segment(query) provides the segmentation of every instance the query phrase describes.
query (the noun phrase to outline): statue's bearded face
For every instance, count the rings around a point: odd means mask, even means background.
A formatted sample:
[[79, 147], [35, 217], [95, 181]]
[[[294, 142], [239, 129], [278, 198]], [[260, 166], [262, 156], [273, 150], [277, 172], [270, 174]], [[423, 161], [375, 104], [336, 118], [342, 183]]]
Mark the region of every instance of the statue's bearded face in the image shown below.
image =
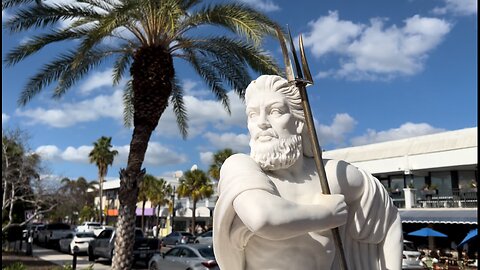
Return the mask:
[[248, 127], [251, 137], [250, 141], [251, 153], [251, 157], [265, 170], [275, 170], [287, 168], [294, 164], [297, 159], [302, 155], [302, 142], [301, 131], [303, 127], [303, 123], [296, 120], [290, 111], [285, 98], [282, 94], [271, 91], [259, 91], [254, 94], [255, 96], [247, 101], [247, 109]]

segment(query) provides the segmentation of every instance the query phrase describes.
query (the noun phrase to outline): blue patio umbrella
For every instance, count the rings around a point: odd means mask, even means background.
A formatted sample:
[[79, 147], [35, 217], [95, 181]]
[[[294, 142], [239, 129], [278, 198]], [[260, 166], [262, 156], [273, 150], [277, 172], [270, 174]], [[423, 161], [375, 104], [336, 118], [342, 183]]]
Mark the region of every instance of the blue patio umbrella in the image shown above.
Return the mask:
[[478, 229], [475, 229], [471, 230], [461, 242], [458, 246], [460, 246], [471, 240], [473, 238], [477, 236], [478, 234]]
[[427, 227], [416, 231], [408, 233], [408, 235], [424, 237], [430, 237], [428, 236], [435, 237], [447, 237], [447, 235]]

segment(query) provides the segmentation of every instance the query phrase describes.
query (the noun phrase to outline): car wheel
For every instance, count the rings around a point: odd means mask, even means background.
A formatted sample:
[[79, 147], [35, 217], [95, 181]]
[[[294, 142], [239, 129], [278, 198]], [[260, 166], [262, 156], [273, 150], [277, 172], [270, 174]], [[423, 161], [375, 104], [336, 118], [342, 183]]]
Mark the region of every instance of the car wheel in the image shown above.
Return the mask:
[[149, 267], [149, 270], [160, 270], [160, 269], [157, 264], [156, 262], [152, 262]]

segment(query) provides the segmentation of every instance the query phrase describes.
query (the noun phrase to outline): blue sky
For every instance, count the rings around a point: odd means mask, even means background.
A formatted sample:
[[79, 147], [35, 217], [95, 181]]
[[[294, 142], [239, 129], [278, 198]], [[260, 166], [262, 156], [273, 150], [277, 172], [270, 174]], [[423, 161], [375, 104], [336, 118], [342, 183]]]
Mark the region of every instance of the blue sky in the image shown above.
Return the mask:
[[[321, 145], [326, 150], [385, 141], [477, 126], [477, 4], [475, 0], [339, 1], [241, 0], [245, 3], [264, 12], [282, 25], [288, 25], [296, 38], [302, 32], [311, 70], [316, 84], [308, 89], [311, 104]], [[75, 179], [81, 176], [94, 181], [97, 176], [97, 168], [87, 161], [93, 142], [102, 136], [111, 136], [114, 147], [120, 153], [108, 173], [108, 179], [118, 178], [118, 169], [125, 167], [132, 131], [122, 125], [122, 87], [112, 87], [110, 66], [102, 66], [90, 73], [60, 100], [51, 99], [51, 88], [47, 88], [24, 107], [18, 107], [16, 101], [29, 76], [33, 75], [43, 62], [65, 47], [51, 46], [11, 68], [2, 66], [2, 128], [21, 128], [30, 134], [29, 147], [41, 154], [48, 169], [45, 174], [58, 178], [67, 177]], [[181, 139], [170, 107], [168, 107], [151, 139], [144, 166], [152, 175], [172, 177], [174, 171], [186, 171], [194, 165], [207, 170], [213, 152], [229, 147], [238, 152], [249, 152], [244, 103], [230, 93], [232, 115], [228, 115], [209, 93], [208, 89], [184, 62], [176, 61], [176, 71], [186, 90], [185, 100], [189, 116], [189, 136], [186, 141]], [[12, 48], [27, 39], [33, 32], [11, 35], [2, 31], [2, 56]], [[277, 40], [267, 39], [264, 47], [281, 63], [281, 54]], [[2, 11], [2, 23], [12, 15], [11, 10]]]

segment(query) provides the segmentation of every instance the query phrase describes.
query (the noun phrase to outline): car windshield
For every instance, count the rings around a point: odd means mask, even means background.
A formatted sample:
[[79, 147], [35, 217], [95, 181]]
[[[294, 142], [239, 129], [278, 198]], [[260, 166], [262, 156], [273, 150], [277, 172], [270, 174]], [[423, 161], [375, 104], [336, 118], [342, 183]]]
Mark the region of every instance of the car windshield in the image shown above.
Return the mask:
[[181, 235], [184, 236], [194, 236], [190, 233], [186, 232], [182, 232]]
[[198, 249], [198, 250], [202, 257], [213, 259], [214, 259], [215, 256], [214, 255], [213, 248], [202, 248]]
[[95, 234], [91, 233], [78, 233], [75, 235], [79, 238], [94, 238], [95, 236]]

